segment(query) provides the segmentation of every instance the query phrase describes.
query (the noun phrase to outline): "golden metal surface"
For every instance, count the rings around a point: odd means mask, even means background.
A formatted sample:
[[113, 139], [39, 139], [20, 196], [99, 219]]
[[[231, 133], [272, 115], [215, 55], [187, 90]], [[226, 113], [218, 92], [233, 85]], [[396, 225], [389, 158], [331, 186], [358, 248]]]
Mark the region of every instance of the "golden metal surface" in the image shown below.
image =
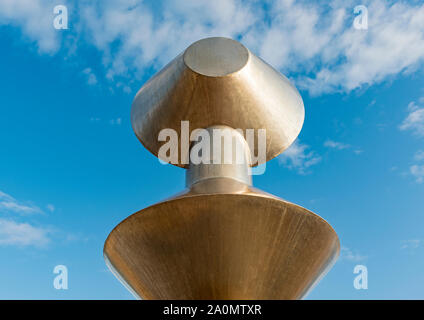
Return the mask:
[[[114, 273], [136, 296], [146, 299], [299, 299], [305, 296], [333, 264], [338, 257], [340, 246], [337, 234], [325, 220], [306, 209], [252, 187], [248, 169], [252, 166], [249, 145], [235, 129], [266, 129], [268, 160], [285, 150], [296, 138], [303, 124], [304, 110], [301, 97], [288, 80], [236, 41], [223, 38], [210, 38], [196, 42], [143, 86], [133, 102], [131, 118], [134, 130], [139, 139], [153, 154], [157, 155], [162, 142], [158, 141], [159, 130], [170, 128], [176, 130], [180, 136], [180, 120], [190, 120], [190, 130], [204, 128], [209, 132], [215, 128], [228, 128], [231, 133], [230, 141], [238, 141], [242, 147], [244, 162], [239, 164], [192, 163], [178, 165], [186, 168], [186, 190], [168, 199], [133, 214], [115, 227], [105, 242], [104, 255], [108, 265]], [[222, 151], [218, 146], [213, 152]]]
[[[158, 141], [158, 133], [165, 128], [175, 129], [181, 138], [180, 120], [190, 121], [190, 131], [197, 128], [205, 128], [215, 125], [226, 125], [235, 129], [266, 129], [267, 147], [266, 161], [272, 159], [289, 147], [299, 134], [304, 121], [304, 108], [302, 99], [295, 87], [282, 75], [239, 43], [233, 40], [224, 38], [207, 38], [194, 43], [147, 82], [137, 94], [133, 102], [131, 113], [132, 126], [138, 138], [147, 149], [157, 156], [162, 142]], [[187, 167], [180, 160], [178, 166]], [[257, 145], [253, 151], [257, 154]]]
[[[113, 230], [106, 241], [104, 253], [111, 266], [137, 295], [144, 299], [298, 299], [304, 296], [326, 270], [333, 264], [339, 253], [339, 242], [336, 234], [329, 224], [320, 217], [301, 207], [264, 193], [256, 193], [255, 189], [226, 178], [205, 180], [204, 186], [199, 186], [177, 197], [139, 211], [122, 222]], [[217, 184], [223, 192], [203, 193], [217, 188]], [[230, 193], [225, 194], [225, 187]]]

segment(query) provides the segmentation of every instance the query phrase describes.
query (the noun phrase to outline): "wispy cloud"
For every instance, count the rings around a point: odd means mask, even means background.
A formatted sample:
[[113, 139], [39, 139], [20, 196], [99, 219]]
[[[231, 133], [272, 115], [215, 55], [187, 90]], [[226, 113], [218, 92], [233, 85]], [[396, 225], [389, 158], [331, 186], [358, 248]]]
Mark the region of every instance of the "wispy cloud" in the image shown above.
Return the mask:
[[410, 173], [415, 179], [417, 183], [423, 183], [424, 179], [424, 165], [421, 165], [415, 164], [411, 166], [410, 167]]
[[380, 0], [364, 1], [360, 3], [368, 7], [369, 30], [357, 30], [352, 27], [353, 9], [358, 3], [352, 0], [340, 1], [334, 0], [326, 3], [306, 1], [288, 1], [275, 1], [271, 7], [269, 27], [254, 28], [249, 32], [257, 35], [251, 38], [253, 43], [261, 39], [260, 52], [264, 59], [286, 72], [296, 72], [309, 75], [295, 79], [297, 84], [315, 94], [338, 91], [350, 91], [360, 87], [380, 82], [399, 73], [410, 72], [421, 67], [424, 59], [424, 5]]
[[414, 160], [417, 161], [423, 161], [424, 159], [424, 151], [422, 150], [418, 150], [415, 154], [414, 156]]
[[[73, 43], [68, 50], [77, 50], [73, 39], [79, 39], [78, 47], [92, 46], [99, 51], [107, 79], [116, 83], [130, 83], [134, 77], [152, 68], [158, 69], [194, 41], [207, 36], [226, 36], [239, 39], [271, 64], [293, 78], [297, 85], [313, 94], [338, 91], [349, 91], [383, 81], [399, 74], [407, 74], [423, 68], [424, 55], [424, 4], [417, 2], [398, 2], [379, 0], [365, 0], [361, 3], [368, 7], [369, 30], [357, 30], [352, 26], [354, 18], [353, 8], [358, 4], [353, 0], [321, 2], [284, 0], [269, 2], [266, 11], [261, 2], [253, 0], [187, 0], [183, 1], [165, 0], [159, 2], [159, 10], [140, 0], [90, 1], [85, 0], [61, 2], [75, 7], [70, 12], [70, 29], [65, 32], [55, 30], [52, 25], [54, 0], [0, 0], [0, 24], [18, 26], [26, 38], [36, 43], [41, 52], [55, 53], [62, 44]], [[129, 86], [121, 86], [125, 91], [129, 91]], [[91, 76], [90, 84], [96, 82]]]
[[[424, 136], [424, 107], [419, 106], [424, 103], [424, 97], [421, 97], [417, 102], [413, 101], [408, 104], [407, 110], [408, 114], [401, 124], [400, 123], [399, 129], [404, 131], [407, 130], [412, 132], [412, 134], [420, 138]], [[424, 182], [424, 150], [418, 150], [415, 154], [413, 158], [414, 162], [409, 168], [409, 175], [413, 176], [418, 184]]]
[[338, 142], [331, 140], [327, 140], [324, 142], [324, 146], [330, 148], [341, 150], [350, 148], [351, 147], [350, 145], [339, 142]]
[[[118, 125], [118, 126], [122, 124], [122, 118], [118, 117], [119, 118], [113, 118], [107, 121], [107, 120], [104, 122], [113, 126]], [[89, 122], [98, 123], [102, 122], [102, 119], [97, 117], [91, 117]]]
[[339, 142], [332, 140], [328, 139], [324, 142], [324, 146], [331, 149], [340, 150], [351, 149], [354, 154], [359, 155], [363, 153], [363, 150], [357, 147], [352, 146], [352, 145]]
[[[9, 246], [14, 245], [22, 247], [31, 246], [38, 247], [42, 247], [46, 245], [50, 242], [50, 234], [54, 231], [50, 228], [37, 226], [32, 223], [19, 220], [28, 219], [28, 215], [44, 213], [39, 207], [31, 204], [25, 204], [6, 193], [0, 190], [0, 212], [4, 216], [0, 218], [0, 246]], [[54, 211], [54, 205], [50, 204], [47, 205], [47, 209], [52, 212]]]
[[24, 215], [26, 214], [43, 213], [43, 211], [38, 207], [34, 205], [29, 204], [25, 204], [21, 202], [19, 202], [14, 198], [8, 194], [4, 193], [5, 192], [0, 191], [0, 212], [11, 212], [20, 214]]
[[90, 68], [85, 68], [82, 73], [86, 76], [86, 80], [88, 85], [96, 85], [98, 82], [97, 78], [92, 69]]
[[[59, 48], [60, 44], [60, 34], [53, 26], [54, 13], [53, 12], [54, 6], [57, 5], [57, 1], [51, 0], [0, 0], [0, 25], [10, 25], [19, 27], [22, 31], [23, 36], [31, 42], [35, 42], [40, 53], [54, 54]], [[65, 1], [61, 1], [61, 5], [67, 2]]]
[[416, 136], [423, 137], [424, 135], [424, 107], [420, 107], [416, 102], [410, 102], [407, 108], [408, 113], [407, 117], [403, 120], [402, 124], [399, 126], [400, 130], [409, 130], [413, 132]]
[[297, 139], [291, 146], [278, 157], [279, 163], [290, 169], [295, 170], [300, 174], [306, 174], [310, 173], [309, 168], [314, 165], [321, 161], [321, 157], [311, 150], [309, 146], [305, 144], [301, 144]]
[[357, 155], [359, 155], [363, 153], [363, 150], [361, 149], [356, 149], [352, 151]]
[[0, 218], [0, 246], [8, 246], [12, 245], [17, 246], [29, 246], [42, 247], [48, 244], [50, 240], [48, 236], [50, 232], [48, 229], [46, 229], [34, 226], [28, 223], [20, 223], [10, 220]]
[[420, 150], [418, 150], [415, 154], [413, 158], [414, 162], [409, 168], [409, 175], [413, 176], [416, 182], [419, 183], [423, 183], [424, 181], [424, 151]]
[[401, 249], [415, 249], [419, 247], [422, 243], [422, 240], [418, 239], [410, 239], [408, 240], [402, 240], [401, 243]]
[[367, 259], [367, 257], [360, 254], [356, 252], [353, 252], [350, 248], [342, 246], [341, 248], [340, 259], [341, 260], [346, 260], [352, 262], [360, 262]]
[[120, 118], [115, 118], [117, 119], [113, 119], [109, 120], [109, 123], [112, 125], [121, 125], [122, 121], [122, 119]]

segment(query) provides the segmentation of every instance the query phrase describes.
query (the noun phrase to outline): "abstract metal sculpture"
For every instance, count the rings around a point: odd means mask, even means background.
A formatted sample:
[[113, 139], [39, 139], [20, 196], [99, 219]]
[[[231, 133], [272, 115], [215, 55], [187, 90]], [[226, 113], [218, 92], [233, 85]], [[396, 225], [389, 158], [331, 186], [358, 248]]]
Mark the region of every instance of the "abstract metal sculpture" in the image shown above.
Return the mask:
[[[252, 147], [238, 129], [266, 130], [266, 148], [265, 161], [272, 159], [289, 147], [299, 134], [304, 121], [304, 108], [302, 99], [295, 87], [283, 76], [239, 43], [228, 38], [207, 38], [194, 43], [152, 78], [140, 89], [133, 102], [131, 117], [133, 128], [138, 138], [149, 151], [161, 158], [160, 148], [164, 144], [158, 138], [162, 129], [171, 129], [177, 132], [181, 145], [178, 149], [178, 162], [173, 164], [186, 169], [186, 191], [135, 213], [116, 226], [105, 242], [104, 255], [108, 265], [118, 278], [137, 296], [144, 299], [301, 299], [315, 285], [336, 260], [340, 249], [337, 234], [325, 220], [308, 210], [252, 187], [250, 168], [259, 163], [252, 160], [259, 150], [257, 144]], [[194, 129], [202, 128], [209, 133], [215, 130], [226, 131], [241, 149], [243, 161], [239, 163], [203, 163], [193, 162], [189, 155], [196, 143], [184, 147], [183, 140], [188, 138], [181, 128], [181, 121], [188, 121], [190, 128], [187, 135], [196, 136]], [[226, 143], [217, 145], [216, 139], [211, 142], [211, 158], [226, 147]], [[232, 145], [231, 152], [237, 151]], [[218, 160], [224, 159], [219, 153]]]

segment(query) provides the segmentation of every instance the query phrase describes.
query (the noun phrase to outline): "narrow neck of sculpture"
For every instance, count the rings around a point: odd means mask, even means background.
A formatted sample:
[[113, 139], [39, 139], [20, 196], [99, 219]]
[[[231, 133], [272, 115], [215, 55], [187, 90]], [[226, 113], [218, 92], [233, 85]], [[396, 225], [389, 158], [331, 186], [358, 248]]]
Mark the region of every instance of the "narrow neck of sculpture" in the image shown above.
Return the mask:
[[249, 186], [252, 186], [251, 169], [251, 156], [249, 147], [240, 130], [236, 130], [226, 126], [212, 126], [206, 129], [198, 129], [193, 133], [195, 137], [190, 149], [190, 162], [188, 170], [186, 172], [186, 186], [190, 187], [200, 182], [205, 182], [211, 179], [224, 178], [235, 180]]

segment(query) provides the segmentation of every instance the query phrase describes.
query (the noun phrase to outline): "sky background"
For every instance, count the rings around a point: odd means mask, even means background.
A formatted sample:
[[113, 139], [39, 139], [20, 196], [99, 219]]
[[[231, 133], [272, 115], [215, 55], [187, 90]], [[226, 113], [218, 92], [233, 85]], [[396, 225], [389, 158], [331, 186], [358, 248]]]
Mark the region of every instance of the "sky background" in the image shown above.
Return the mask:
[[[163, 165], [138, 142], [131, 128], [130, 108], [133, 97], [146, 80], [194, 41], [209, 36], [226, 36], [236, 39], [290, 78], [299, 89], [304, 100], [306, 115], [304, 126], [295, 144], [283, 154], [269, 162], [264, 175], [254, 177], [254, 186], [314, 211], [328, 221], [338, 233], [342, 248], [339, 261], [308, 297], [312, 299], [424, 299], [424, 3], [420, 1], [329, 1], [325, 2], [291, 1], [186, 0], [146, 1], [124, 0], [106, 1], [0, 0], [0, 299], [134, 299], [107, 269], [102, 256], [103, 244], [110, 231], [126, 216], [184, 189], [184, 170], [170, 165]], [[368, 30], [358, 30], [353, 27], [354, 7], [361, 4], [368, 8]], [[67, 5], [69, 18], [68, 30], [55, 30], [53, 7]], [[368, 267], [368, 290], [355, 290], [353, 268], [359, 264]], [[56, 290], [53, 286], [55, 265], [65, 265], [68, 269], [68, 290]]]

